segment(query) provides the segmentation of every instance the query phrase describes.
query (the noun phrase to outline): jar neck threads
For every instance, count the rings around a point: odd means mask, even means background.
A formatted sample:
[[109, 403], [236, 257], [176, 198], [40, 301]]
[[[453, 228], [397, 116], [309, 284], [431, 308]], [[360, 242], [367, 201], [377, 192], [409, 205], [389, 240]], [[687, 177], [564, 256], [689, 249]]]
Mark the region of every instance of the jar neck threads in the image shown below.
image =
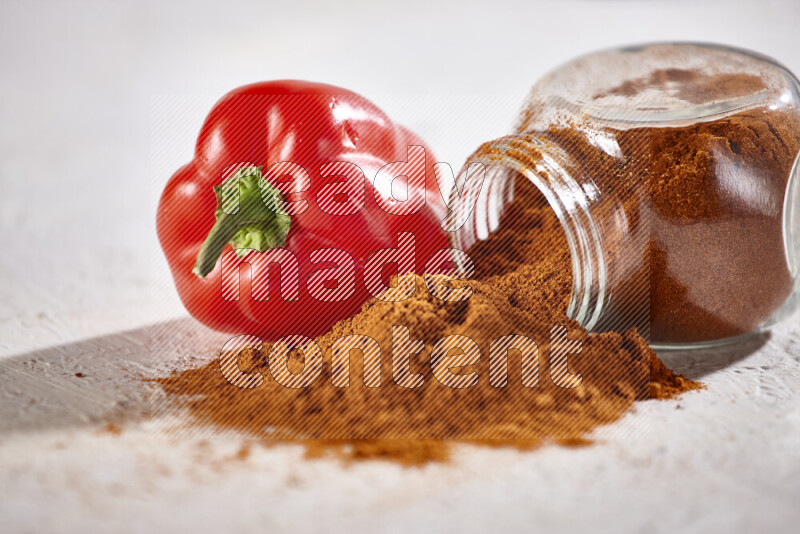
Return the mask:
[[451, 193], [450, 205], [466, 222], [451, 234], [454, 247], [468, 252], [477, 241], [486, 239], [498, 228], [504, 208], [513, 200], [514, 183], [515, 179], [528, 179], [536, 186], [555, 213], [564, 231], [571, 257], [573, 288], [567, 315], [589, 330], [598, 325], [608, 302], [607, 263], [601, 230], [592, 213], [592, 208], [600, 193], [591, 181], [579, 175], [570, 157], [561, 147], [549, 140], [529, 135], [511, 135], [484, 144], [468, 159], [458, 176], [456, 184], [475, 183], [483, 172], [483, 186], [468, 188], [465, 194]]

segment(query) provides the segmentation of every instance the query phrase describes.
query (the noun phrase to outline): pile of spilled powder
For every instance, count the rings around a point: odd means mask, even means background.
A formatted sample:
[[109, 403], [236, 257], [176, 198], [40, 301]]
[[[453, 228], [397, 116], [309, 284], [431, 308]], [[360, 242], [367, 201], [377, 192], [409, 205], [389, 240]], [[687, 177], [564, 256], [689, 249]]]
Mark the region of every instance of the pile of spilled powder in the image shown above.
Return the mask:
[[[618, 420], [639, 400], [651, 398], [665, 399], [702, 385], [671, 373], [636, 332], [590, 334], [565, 316], [571, 289], [569, 254], [562, 232], [552, 211], [535, 200], [533, 187], [526, 182], [516, 185], [516, 198], [503, 217], [499, 231], [471, 252], [477, 272], [472, 280], [445, 282], [453, 289], [472, 288], [471, 298], [449, 303], [432, 296], [424, 278], [412, 275], [416, 290], [410, 298], [397, 302], [372, 299], [353, 317], [336, 324], [331, 331], [315, 340], [323, 359], [320, 374], [303, 388], [289, 388], [277, 382], [292, 373], [302, 373], [311, 360], [300, 349], [284, 353], [283, 360], [271, 353], [271, 346], [241, 349], [232, 359], [259, 387], [240, 388], [230, 384], [222, 374], [219, 360], [154, 380], [168, 397], [188, 413], [190, 424], [243, 434], [267, 444], [299, 442], [311, 457], [331, 452], [348, 459], [389, 459], [411, 465], [446, 459], [453, 442], [528, 449], [545, 442], [579, 445], [589, 443], [587, 437], [596, 427]], [[551, 329], [558, 325], [573, 345], [568, 358], [568, 378], [580, 374], [580, 385], [564, 388], [564, 369], [553, 375], [562, 377], [558, 386], [551, 377]], [[490, 363], [492, 341], [511, 334], [533, 341]], [[393, 356], [399, 351], [410, 354], [409, 366], [393, 370]], [[337, 339], [360, 335], [355, 350], [343, 350]], [[448, 378], [431, 362], [450, 358]], [[450, 349], [438, 342], [453, 335], [462, 336]], [[376, 356], [375, 343], [380, 350], [380, 363], [364, 356]], [[403, 331], [411, 338], [402, 344]]]

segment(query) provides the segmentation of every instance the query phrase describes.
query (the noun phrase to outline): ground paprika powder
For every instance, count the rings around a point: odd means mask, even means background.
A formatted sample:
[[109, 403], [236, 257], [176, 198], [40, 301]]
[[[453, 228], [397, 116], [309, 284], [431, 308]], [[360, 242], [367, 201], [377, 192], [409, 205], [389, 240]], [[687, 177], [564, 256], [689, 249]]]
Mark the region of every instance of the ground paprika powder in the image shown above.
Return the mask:
[[[315, 339], [323, 354], [322, 374], [309, 386], [297, 389], [284, 387], [271, 377], [270, 346], [242, 349], [235, 358], [241, 371], [266, 377], [257, 388], [237, 388], [224, 378], [217, 359], [199, 368], [181, 370], [154, 380], [167, 395], [168, 405], [186, 412], [193, 426], [232, 431], [266, 443], [301, 442], [312, 457], [331, 450], [349, 459], [384, 458], [412, 465], [447, 458], [452, 442], [530, 448], [547, 441], [579, 446], [588, 442], [587, 438], [597, 426], [613, 422], [631, 410], [635, 401], [650, 398], [664, 399], [701, 386], [696, 382], [671, 373], [634, 330], [618, 333], [591, 334], [565, 315], [572, 287], [569, 250], [556, 216], [530, 182], [520, 181], [515, 185], [516, 200], [508, 207], [499, 231], [473, 254], [476, 270], [474, 280], [448, 282], [455, 288], [471, 286], [473, 295], [464, 301], [446, 302], [431, 295], [422, 277], [415, 276], [417, 289], [411, 298], [397, 302], [374, 299], [366, 303], [358, 314], [335, 325], [331, 331]], [[429, 366], [433, 345], [448, 333], [468, 336], [480, 347], [482, 356], [479, 362], [462, 368], [461, 373], [477, 372], [478, 382], [466, 389], [443, 386]], [[508, 333], [526, 335], [540, 346], [538, 387], [524, 386], [519, 355], [509, 354], [505, 387], [493, 386], [488, 354], [490, 341]], [[332, 346], [341, 337], [364, 334], [377, 341], [381, 349], [380, 387], [366, 387], [363, 354], [351, 350], [348, 387], [333, 386], [335, 367]], [[582, 375], [581, 385], [571, 388], [558, 387], [550, 379], [549, 334], [554, 325], [563, 325], [570, 339], [581, 343], [581, 351], [568, 357], [570, 371]], [[419, 388], [402, 387], [392, 379], [392, 328], [398, 324], [408, 328], [412, 339], [424, 341], [424, 350], [412, 357], [410, 371], [421, 374], [424, 382]], [[300, 373], [306, 361], [298, 350], [289, 355], [289, 370]]]

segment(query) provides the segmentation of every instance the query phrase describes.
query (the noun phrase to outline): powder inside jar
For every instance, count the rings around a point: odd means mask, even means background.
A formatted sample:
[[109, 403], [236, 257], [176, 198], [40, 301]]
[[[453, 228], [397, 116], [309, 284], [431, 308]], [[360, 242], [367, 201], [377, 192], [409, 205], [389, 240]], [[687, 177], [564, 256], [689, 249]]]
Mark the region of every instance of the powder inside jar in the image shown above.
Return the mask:
[[665, 342], [690, 342], [731, 337], [755, 330], [777, 310], [790, 294], [793, 282], [783, 244], [783, 203], [791, 170], [800, 147], [800, 118], [764, 109], [756, 109], [688, 127], [626, 132], [626, 136], [648, 135], [650, 140], [649, 199], [651, 229], [650, 270], [651, 335], [653, 339]]
[[[600, 192], [591, 209], [602, 232], [608, 291], [611, 296], [598, 330], [619, 330], [635, 326], [653, 343], [692, 343], [719, 340], [752, 332], [765, 324], [789, 297], [794, 284], [783, 241], [784, 203], [793, 166], [800, 150], [800, 114], [760, 107], [689, 125], [616, 129], [587, 122], [555, 124], [542, 131], [533, 129], [538, 121], [535, 108], [527, 109], [519, 126], [520, 136], [503, 144], [487, 143], [473, 155], [504, 165], [509, 155], [534, 170], [544, 156], [528, 141], [534, 139], [547, 151], [555, 147], [567, 154], [568, 172]], [[734, 82], [727, 79], [726, 92]], [[695, 86], [683, 84], [684, 92]], [[753, 80], [738, 80], [746, 86]]]

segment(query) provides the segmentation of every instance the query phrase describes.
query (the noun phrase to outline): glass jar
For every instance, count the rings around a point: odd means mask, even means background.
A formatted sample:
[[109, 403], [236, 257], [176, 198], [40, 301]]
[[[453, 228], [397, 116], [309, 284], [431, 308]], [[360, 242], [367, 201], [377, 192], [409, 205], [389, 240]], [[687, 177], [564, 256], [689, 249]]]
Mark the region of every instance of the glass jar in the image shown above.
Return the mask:
[[794, 312], [800, 300], [800, 181], [797, 161], [800, 150], [800, 86], [796, 78], [775, 60], [747, 51], [706, 44], [652, 44], [604, 51], [583, 56], [546, 75], [534, 86], [521, 111], [514, 134], [483, 144], [466, 162], [457, 182], [475, 185], [483, 175], [483, 187], [468, 187], [465, 195], [451, 194], [451, 203], [467, 222], [451, 234], [454, 247], [467, 251], [496, 230], [505, 207], [512, 201], [515, 180], [530, 179], [554, 210], [565, 233], [571, 255], [573, 286], [568, 315], [590, 330], [605, 331], [637, 327], [656, 347], [700, 346], [721, 343], [767, 327]]

